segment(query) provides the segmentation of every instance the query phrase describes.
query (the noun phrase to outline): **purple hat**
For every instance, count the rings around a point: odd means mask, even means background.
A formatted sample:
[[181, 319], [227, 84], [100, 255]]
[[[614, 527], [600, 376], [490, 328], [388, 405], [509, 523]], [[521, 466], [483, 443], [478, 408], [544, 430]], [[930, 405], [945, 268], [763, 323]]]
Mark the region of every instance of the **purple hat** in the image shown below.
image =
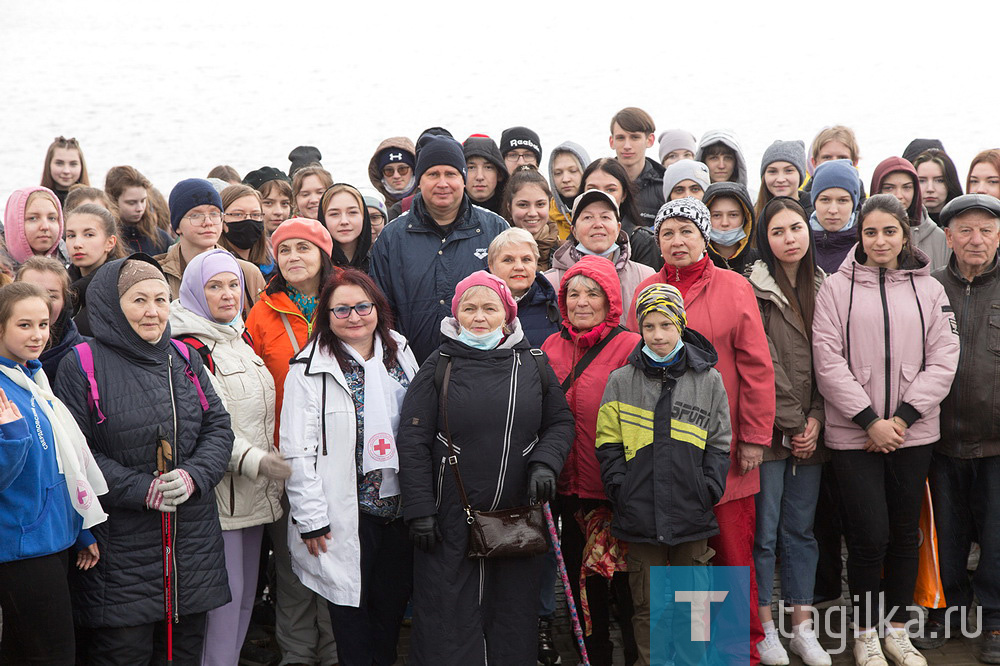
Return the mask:
[[187, 309], [210, 321], [216, 321], [212, 315], [204, 291], [205, 284], [216, 275], [226, 272], [233, 273], [238, 277], [240, 284], [240, 299], [237, 317], [243, 308], [244, 278], [242, 270], [234, 256], [224, 249], [214, 249], [198, 255], [190, 261], [184, 271], [179, 292], [180, 303]]

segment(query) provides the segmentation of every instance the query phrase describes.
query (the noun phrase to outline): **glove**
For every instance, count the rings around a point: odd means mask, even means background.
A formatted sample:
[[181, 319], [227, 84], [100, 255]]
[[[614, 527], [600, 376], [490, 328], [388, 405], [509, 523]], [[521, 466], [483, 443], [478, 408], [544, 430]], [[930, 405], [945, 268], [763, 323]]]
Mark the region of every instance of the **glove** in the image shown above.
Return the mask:
[[165, 503], [162, 491], [163, 481], [159, 478], [154, 478], [147, 492], [145, 500], [145, 504], [149, 509], [156, 510], [167, 513], [174, 512], [175, 508], [173, 505]]
[[186, 470], [178, 468], [159, 476], [161, 483], [159, 489], [163, 496], [164, 503], [175, 507], [187, 501], [191, 496], [195, 489], [194, 481]]
[[438, 527], [436, 517], [432, 515], [413, 519], [409, 523], [409, 530], [410, 538], [416, 547], [426, 553], [433, 552], [437, 541], [442, 541], [442, 536]]
[[258, 469], [258, 473], [270, 479], [277, 480], [283, 480], [288, 479], [291, 475], [292, 470], [289, 464], [282, 458], [278, 455], [273, 453], [267, 453], [260, 461]]
[[553, 470], [543, 463], [532, 463], [528, 469], [528, 489], [529, 499], [533, 502], [548, 502], [552, 500], [555, 494], [556, 482], [556, 476]]

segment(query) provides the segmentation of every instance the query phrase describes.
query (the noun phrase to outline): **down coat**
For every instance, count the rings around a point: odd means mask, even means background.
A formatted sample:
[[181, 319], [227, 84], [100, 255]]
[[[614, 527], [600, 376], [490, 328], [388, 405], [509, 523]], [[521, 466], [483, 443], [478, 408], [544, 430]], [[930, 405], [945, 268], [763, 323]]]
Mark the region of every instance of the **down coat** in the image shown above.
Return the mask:
[[816, 299], [813, 330], [814, 361], [819, 389], [825, 399], [826, 420], [825, 433], [827, 447], [840, 450], [862, 450], [867, 440], [866, 428], [877, 419], [898, 416], [909, 425], [902, 447], [930, 444], [939, 440], [940, 404], [950, 391], [959, 360], [959, 340], [954, 312], [942, 284], [930, 276], [928, 257], [916, 247], [902, 268], [893, 269], [865, 266], [866, 256], [859, 246], [850, 252], [838, 271], [824, 282]]
[[[76, 624], [91, 628], [132, 626], [164, 620], [161, 512], [145, 508], [145, 499], [156, 469], [156, 442], [161, 436], [173, 444], [175, 465], [188, 471], [195, 485], [194, 494], [174, 512], [178, 608], [180, 616], [208, 611], [230, 602], [220, 523], [213, 490], [226, 472], [233, 445], [230, 417], [216, 393], [198, 354], [191, 353], [190, 369], [196, 374], [210, 406], [203, 411], [194, 382], [184, 375], [189, 366], [171, 344], [169, 323], [157, 344], [146, 343], [132, 329], [120, 307], [117, 286], [124, 259], [105, 263], [98, 271], [88, 290], [94, 339], [91, 343], [102, 419], [88, 405], [88, 383], [76, 353], [66, 355], [57, 374], [55, 392], [76, 419], [111, 490], [100, 499], [109, 519], [91, 530], [100, 548], [100, 559], [95, 568], [70, 574]], [[131, 258], [153, 262], [143, 254]]]

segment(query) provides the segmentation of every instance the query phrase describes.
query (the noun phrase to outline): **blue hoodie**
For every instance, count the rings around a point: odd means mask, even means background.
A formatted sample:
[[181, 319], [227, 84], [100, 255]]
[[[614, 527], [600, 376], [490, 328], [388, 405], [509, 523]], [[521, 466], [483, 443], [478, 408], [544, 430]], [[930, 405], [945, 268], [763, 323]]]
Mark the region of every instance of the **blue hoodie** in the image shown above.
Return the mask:
[[[36, 407], [30, 392], [17, 385], [4, 375], [0, 374], [0, 388], [17, 407], [24, 418], [0, 426], [0, 563], [43, 556], [63, 551], [75, 544], [82, 549], [95, 541], [88, 530], [82, 530], [83, 518], [71, 505], [65, 478], [58, 470], [53, 432], [49, 421], [40, 408]], [[20, 367], [32, 376], [41, 371], [41, 363], [33, 360]], [[12, 361], [0, 356], [0, 363], [11, 368], [18, 366]]]

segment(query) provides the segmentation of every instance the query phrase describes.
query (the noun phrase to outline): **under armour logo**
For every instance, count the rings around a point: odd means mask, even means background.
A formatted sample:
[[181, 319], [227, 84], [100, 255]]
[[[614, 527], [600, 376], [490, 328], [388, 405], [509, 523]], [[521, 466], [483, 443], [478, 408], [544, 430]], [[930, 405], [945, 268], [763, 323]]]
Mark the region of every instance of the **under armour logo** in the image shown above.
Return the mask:
[[391, 153], [388, 155], [389, 159], [389, 161], [402, 161], [403, 159], [403, 155], [400, 151], [400, 153]]

